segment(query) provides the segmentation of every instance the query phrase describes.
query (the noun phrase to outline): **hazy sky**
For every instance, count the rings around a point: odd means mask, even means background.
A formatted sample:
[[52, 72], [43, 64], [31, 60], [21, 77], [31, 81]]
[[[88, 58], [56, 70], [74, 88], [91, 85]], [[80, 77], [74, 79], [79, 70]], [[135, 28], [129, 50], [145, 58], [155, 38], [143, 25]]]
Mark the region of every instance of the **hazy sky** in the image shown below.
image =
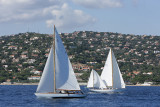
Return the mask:
[[160, 0], [0, 0], [0, 36], [5, 35], [21, 33], [29, 31], [30, 32], [35, 32], [51, 34], [53, 33], [53, 25], [56, 25], [58, 31], [63, 33], [68, 32], [81, 31], [79, 30], [86, 31], [90, 31], [111, 32], [115, 32], [127, 34], [137, 34], [144, 35], [142, 34], [153, 35], [160, 35]]

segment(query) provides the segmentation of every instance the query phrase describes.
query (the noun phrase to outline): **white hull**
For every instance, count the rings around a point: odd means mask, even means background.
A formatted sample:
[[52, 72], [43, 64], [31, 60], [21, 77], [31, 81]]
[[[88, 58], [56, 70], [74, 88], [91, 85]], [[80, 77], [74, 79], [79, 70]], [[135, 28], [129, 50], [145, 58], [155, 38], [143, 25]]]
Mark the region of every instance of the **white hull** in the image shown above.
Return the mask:
[[118, 92], [122, 92], [126, 89], [90, 89], [90, 91], [102, 93], [111, 93]]
[[86, 95], [84, 94], [63, 94], [55, 93], [57, 94], [51, 93], [36, 93], [34, 94], [38, 97], [52, 98], [79, 98], [86, 97]]

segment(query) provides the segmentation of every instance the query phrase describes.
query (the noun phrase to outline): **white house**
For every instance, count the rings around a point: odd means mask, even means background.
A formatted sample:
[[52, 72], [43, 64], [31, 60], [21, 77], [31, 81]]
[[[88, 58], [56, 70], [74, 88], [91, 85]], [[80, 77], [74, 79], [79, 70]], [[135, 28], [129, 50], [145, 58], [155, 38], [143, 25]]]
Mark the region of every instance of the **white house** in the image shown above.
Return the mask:
[[40, 76], [30, 76], [32, 77], [28, 77], [28, 80], [40, 80]]

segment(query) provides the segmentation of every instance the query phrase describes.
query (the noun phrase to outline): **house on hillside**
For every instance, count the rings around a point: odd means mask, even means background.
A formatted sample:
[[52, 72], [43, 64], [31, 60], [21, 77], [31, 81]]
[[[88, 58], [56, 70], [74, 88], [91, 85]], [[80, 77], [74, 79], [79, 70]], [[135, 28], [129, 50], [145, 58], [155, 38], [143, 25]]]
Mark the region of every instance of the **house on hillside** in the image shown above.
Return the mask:
[[33, 73], [37, 75], [41, 75], [42, 73], [42, 71], [32, 70], [34, 71], [30, 71], [30, 73]]
[[28, 80], [40, 80], [40, 76], [30, 76], [32, 77], [28, 77]]
[[79, 64], [72, 64], [72, 66], [74, 70], [83, 71], [89, 71], [90, 69], [91, 68], [87, 65], [78, 63]]
[[17, 50], [17, 46], [9, 46], [8, 49], [13, 49]]

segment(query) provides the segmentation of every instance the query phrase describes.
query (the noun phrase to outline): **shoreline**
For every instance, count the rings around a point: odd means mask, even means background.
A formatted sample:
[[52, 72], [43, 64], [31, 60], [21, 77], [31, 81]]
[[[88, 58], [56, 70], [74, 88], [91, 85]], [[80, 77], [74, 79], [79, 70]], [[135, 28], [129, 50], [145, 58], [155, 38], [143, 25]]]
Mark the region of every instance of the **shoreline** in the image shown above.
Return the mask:
[[[38, 85], [40, 83], [1, 83], [0, 85]], [[137, 84], [139, 85], [125, 85], [128, 86], [160, 86], [160, 85], [143, 85]], [[79, 85], [87, 85], [87, 83], [79, 83]]]

